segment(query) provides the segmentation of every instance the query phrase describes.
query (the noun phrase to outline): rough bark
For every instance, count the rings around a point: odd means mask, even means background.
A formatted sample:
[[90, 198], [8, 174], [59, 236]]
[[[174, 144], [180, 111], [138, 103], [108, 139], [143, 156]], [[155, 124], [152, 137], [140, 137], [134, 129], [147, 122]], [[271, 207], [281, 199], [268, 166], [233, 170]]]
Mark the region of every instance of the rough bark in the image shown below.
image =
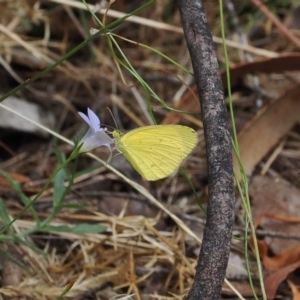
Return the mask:
[[224, 93], [211, 33], [207, 21], [202, 1], [198, 0], [177, 0], [178, 5], [181, 15], [185, 37], [190, 54], [194, 72], [198, 92], [200, 96], [206, 144], [208, 167], [208, 177], [209, 183], [208, 187], [209, 195], [209, 200], [207, 212], [207, 218], [202, 245], [196, 269], [196, 273], [193, 285], [185, 297], [186, 300], [219, 299], [228, 261], [234, 216], [234, 187], [232, 161], [232, 153], [231, 140], [228, 128], [227, 110], [224, 99]]

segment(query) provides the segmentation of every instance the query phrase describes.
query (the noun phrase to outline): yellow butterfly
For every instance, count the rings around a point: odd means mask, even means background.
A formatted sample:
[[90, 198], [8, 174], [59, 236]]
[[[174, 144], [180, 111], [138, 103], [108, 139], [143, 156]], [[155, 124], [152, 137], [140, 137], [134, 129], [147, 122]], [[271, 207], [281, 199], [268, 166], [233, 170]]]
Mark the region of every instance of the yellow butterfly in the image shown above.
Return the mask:
[[139, 174], [147, 180], [153, 181], [167, 177], [177, 169], [183, 161], [195, 147], [198, 141], [197, 133], [190, 127], [178, 125], [156, 125], [138, 128], [125, 134], [115, 130], [112, 134], [115, 140], [116, 149], [121, 152], [132, 165]]

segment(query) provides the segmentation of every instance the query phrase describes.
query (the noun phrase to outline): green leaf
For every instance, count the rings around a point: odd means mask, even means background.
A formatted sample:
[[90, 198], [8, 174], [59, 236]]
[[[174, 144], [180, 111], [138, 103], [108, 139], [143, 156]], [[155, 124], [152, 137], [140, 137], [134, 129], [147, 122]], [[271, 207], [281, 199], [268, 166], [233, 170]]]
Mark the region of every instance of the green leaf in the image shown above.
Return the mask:
[[73, 226], [63, 225], [57, 226], [47, 225], [41, 228], [40, 229], [40, 230], [48, 232], [69, 232], [74, 233], [80, 235], [82, 235], [90, 233], [100, 233], [105, 231], [107, 227], [103, 225], [99, 224], [92, 224], [82, 223]]
[[103, 225], [99, 224], [92, 224], [82, 223], [77, 225], [72, 229], [74, 229], [74, 233], [81, 235], [88, 233], [100, 233], [106, 231], [107, 227]]
[[61, 169], [56, 175], [54, 179], [54, 184], [53, 199], [53, 203], [54, 207], [58, 207], [64, 199], [66, 189], [64, 185], [65, 184], [66, 174], [64, 169]]
[[8, 224], [10, 221], [10, 219], [5, 206], [2, 198], [0, 198], [0, 219], [4, 224]]
[[66, 225], [54, 226], [50, 225], [46, 225], [38, 229], [45, 232], [73, 232], [72, 229], [73, 228]]

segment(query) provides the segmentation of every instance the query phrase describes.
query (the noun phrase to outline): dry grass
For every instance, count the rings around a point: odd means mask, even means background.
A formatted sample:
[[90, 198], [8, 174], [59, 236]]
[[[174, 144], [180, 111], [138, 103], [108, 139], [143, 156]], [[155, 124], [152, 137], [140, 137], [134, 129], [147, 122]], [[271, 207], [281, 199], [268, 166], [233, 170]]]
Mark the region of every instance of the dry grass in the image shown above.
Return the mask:
[[[6, 282], [0, 289], [0, 294], [4, 297], [35, 299], [57, 299], [66, 288], [70, 288], [63, 299], [180, 299], [192, 284], [203, 226], [200, 221], [203, 217], [188, 183], [178, 174], [158, 183], [148, 183], [141, 180], [120, 156], [114, 158], [111, 164], [78, 176], [64, 202], [71, 204], [85, 204], [84, 208], [75, 206], [61, 210], [49, 225], [54, 226], [86, 224], [101, 224], [107, 228], [100, 233], [75, 234], [70, 232], [40, 231], [24, 237], [22, 233], [34, 227], [36, 223], [29, 212], [13, 222], [13, 230], [28, 243], [24, 244], [1, 241], [3, 252], [11, 255], [20, 265], [16, 265], [2, 253], [4, 264], [2, 278], [6, 275]], [[151, 124], [152, 120], [147, 109], [144, 92], [135, 78], [125, 71], [120, 72], [107, 45], [105, 36], [101, 36], [60, 64], [51, 72], [22, 89], [17, 96], [36, 104], [55, 117], [54, 131], [70, 139], [81, 129], [83, 123], [78, 119], [77, 110], [84, 111], [89, 107], [96, 111], [101, 111], [101, 122], [109, 126], [116, 127], [106, 107], [111, 109], [118, 125], [126, 130]], [[41, 1], [17, 0], [0, 3], [0, 59], [2, 83], [1, 94], [5, 93], [48, 67], [88, 37], [89, 30], [97, 27], [84, 5], [78, 1], [64, 0]], [[179, 14], [172, 6], [172, 1], [160, 0], [137, 16], [133, 16], [114, 30], [114, 35], [122, 50], [136, 70], [168, 105], [174, 108], [192, 80], [190, 76], [152, 51], [139, 45], [144, 44], [160, 51], [191, 71], [190, 58], [183, 38]], [[23, 192], [29, 196], [37, 194], [50, 175], [54, 172], [57, 162], [53, 149], [53, 142], [46, 139], [27, 135], [23, 139], [21, 131], [13, 137], [21, 143], [5, 138], [1, 145], [4, 158], [0, 165], [1, 169], [24, 176], [29, 179], [21, 185]], [[188, 116], [180, 121], [198, 130], [199, 142], [196, 150], [184, 165], [203, 203], [207, 201], [205, 149], [202, 124], [197, 117]], [[102, 10], [98, 14], [108, 24], [139, 5], [138, 0], [128, 4], [124, 1], [116, 1], [110, 10]], [[232, 61], [240, 61], [238, 50], [246, 50], [256, 56], [277, 57], [277, 53], [267, 49], [260, 49], [227, 40]], [[12, 189], [1, 185], [1, 194], [10, 217], [15, 217], [23, 206]], [[41, 219], [47, 218], [52, 209], [53, 186], [36, 201], [34, 208]], [[219, 28], [215, 21], [218, 15], [218, 5], [208, 2], [207, 6], [209, 18], [214, 33], [219, 35]], [[153, 98], [151, 104], [159, 124], [169, 113]], [[95, 160], [83, 155], [79, 160], [78, 168], [82, 170], [95, 164]], [[299, 151], [284, 150], [284, 155], [299, 159]], [[63, 143], [59, 149], [67, 155], [72, 149]], [[96, 157], [107, 157], [102, 151], [96, 153]], [[241, 248], [241, 242], [234, 242], [237, 248]], [[194, 221], [188, 220], [188, 216], [194, 216]], [[220, 43], [220, 39], [215, 36], [215, 42]], [[291, 148], [300, 146], [289, 143]]]

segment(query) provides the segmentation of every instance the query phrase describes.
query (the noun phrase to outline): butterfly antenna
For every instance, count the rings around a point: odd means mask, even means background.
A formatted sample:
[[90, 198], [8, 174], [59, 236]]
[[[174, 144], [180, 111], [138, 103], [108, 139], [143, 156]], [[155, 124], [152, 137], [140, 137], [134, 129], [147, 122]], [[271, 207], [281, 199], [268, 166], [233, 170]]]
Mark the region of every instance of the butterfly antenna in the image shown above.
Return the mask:
[[116, 120], [113, 115], [111, 110], [109, 110], [111, 109], [107, 107], [107, 108], [110, 113], [113, 120], [115, 124], [115, 127], [118, 131], [118, 128]]

